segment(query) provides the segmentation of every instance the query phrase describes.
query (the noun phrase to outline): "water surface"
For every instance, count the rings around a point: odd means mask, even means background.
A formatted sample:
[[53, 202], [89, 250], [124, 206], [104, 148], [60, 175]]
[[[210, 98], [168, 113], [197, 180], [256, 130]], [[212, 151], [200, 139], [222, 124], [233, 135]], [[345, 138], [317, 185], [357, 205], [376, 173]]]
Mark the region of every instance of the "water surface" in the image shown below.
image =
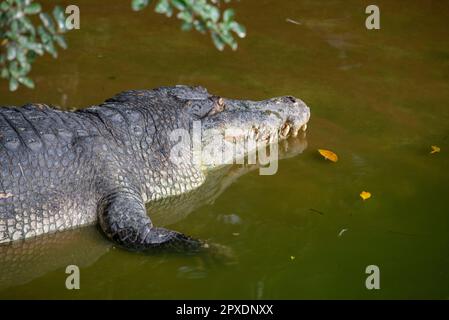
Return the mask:
[[[231, 247], [239, 258], [237, 264], [225, 265], [199, 257], [140, 255], [116, 249], [92, 227], [29, 242], [2, 251], [0, 298], [249, 298], [253, 299], [340, 298], [449, 298], [449, 212], [448, 208], [449, 92], [449, 3], [441, 1], [376, 1], [381, 10], [381, 31], [368, 31], [364, 26], [366, 1], [295, 1], [247, 0], [234, 3], [238, 19], [248, 28], [248, 38], [239, 41], [238, 51], [217, 52], [208, 37], [180, 31], [177, 19], [167, 19], [150, 11], [135, 13], [130, 10], [128, 1], [98, 1], [76, 0], [81, 10], [81, 29], [68, 34], [69, 50], [60, 53], [59, 59], [39, 58], [32, 73], [37, 89], [9, 93], [4, 81], [0, 87], [0, 105], [20, 105], [30, 102], [52, 103], [67, 109], [97, 104], [120, 91], [178, 84], [203, 85], [215, 94], [235, 98], [261, 99], [289, 94], [300, 97], [311, 107], [312, 115], [307, 136], [307, 148], [297, 155], [280, 160], [278, 174], [261, 177], [256, 170], [237, 176], [210, 201], [198, 200], [171, 221], [164, 221], [164, 215], [157, 215], [156, 221], [193, 236], [212, 240]], [[65, 290], [65, 266], [74, 263], [81, 267], [81, 291]], [[365, 267], [372, 264], [379, 266], [381, 273], [381, 290], [368, 291], [365, 287]], [[317, 148], [331, 149], [339, 154], [340, 161], [334, 165], [317, 155]], [[370, 191], [374, 197], [364, 202], [358, 196], [362, 190]], [[429, 155], [430, 145], [441, 146], [441, 154]], [[45, 1], [47, 5], [69, 1]]]

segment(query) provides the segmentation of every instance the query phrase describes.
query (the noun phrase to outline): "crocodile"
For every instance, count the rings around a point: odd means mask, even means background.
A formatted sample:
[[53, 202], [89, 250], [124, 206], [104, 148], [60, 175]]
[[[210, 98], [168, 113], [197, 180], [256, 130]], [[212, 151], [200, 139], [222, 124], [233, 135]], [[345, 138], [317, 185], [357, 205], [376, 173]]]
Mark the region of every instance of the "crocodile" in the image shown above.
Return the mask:
[[173, 152], [181, 143], [172, 137], [174, 132], [181, 131], [193, 136], [196, 123], [201, 124], [200, 146], [215, 146], [217, 135], [225, 136], [227, 130], [239, 128], [240, 139], [251, 137], [257, 144], [247, 144], [245, 155], [255, 150], [259, 142], [273, 143], [305, 131], [310, 117], [310, 110], [303, 101], [291, 96], [287, 96], [258, 101], [230, 99], [212, 95], [205, 88], [178, 85], [173, 87], [162, 87], [151, 90], [134, 90], [122, 92], [100, 104], [73, 111], [63, 111], [45, 104], [28, 104], [21, 107], [7, 106], [0, 108], [0, 244], [6, 244], [16, 241], [93, 224], [97, 224], [106, 238], [123, 248], [134, 251], [158, 251], [197, 252], [211, 248], [208, 242], [166, 228], [154, 226], [144, 204], [189, 192], [198, 188], [204, 183], [208, 174], [221, 165], [216, 163], [206, 164], [196, 161], [191, 144], [181, 144], [181, 156], [173, 157]]

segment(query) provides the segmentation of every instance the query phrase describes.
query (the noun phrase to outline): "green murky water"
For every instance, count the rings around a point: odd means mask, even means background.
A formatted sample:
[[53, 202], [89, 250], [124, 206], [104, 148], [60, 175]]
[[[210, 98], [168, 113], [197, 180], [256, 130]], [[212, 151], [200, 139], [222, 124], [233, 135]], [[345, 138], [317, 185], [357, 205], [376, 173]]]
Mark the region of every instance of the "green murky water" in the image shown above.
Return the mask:
[[[271, 298], [449, 298], [449, 207], [448, 203], [449, 103], [449, 3], [441, 1], [376, 1], [381, 10], [381, 31], [367, 31], [364, 25], [366, 1], [293, 1], [245, 0], [234, 4], [239, 19], [250, 30], [237, 52], [216, 52], [208, 37], [179, 31], [179, 24], [151, 12], [131, 13], [128, 1], [97, 1], [77, 0], [81, 10], [81, 30], [68, 34], [69, 49], [56, 60], [46, 57], [36, 63], [32, 74], [38, 87], [33, 91], [22, 89], [17, 93], [8, 93], [4, 82], [0, 88], [0, 104], [20, 105], [29, 102], [46, 102], [69, 108], [96, 104], [122, 90], [178, 84], [201, 84], [214, 93], [228, 97], [259, 99], [288, 94], [300, 97], [311, 107], [312, 116], [307, 137], [307, 148], [301, 154], [281, 160], [277, 175], [260, 177], [256, 170], [242, 175], [237, 170], [227, 173], [208, 199], [189, 198], [191, 202], [170, 210], [169, 219], [160, 211], [155, 220], [196, 237], [207, 238], [231, 247], [239, 258], [235, 265], [223, 265], [200, 257], [150, 256], [129, 253], [114, 248], [100, 236], [94, 227], [27, 242], [2, 251], [0, 298]], [[65, 290], [65, 266], [76, 263], [81, 269], [81, 291]], [[372, 264], [380, 267], [382, 289], [370, 291], [365, 288], [365, 267]], [[338, 153], [340, 161], [335, 164], [322, 160], [316, 152], [316, 148], [328, 148]], [[374, 196], [364, 203], [358, 196], [362, 190], [370, 191]], [[441, 154], [429, 155], [430, 145], [441, 146]], [[286, 22], [287, 17], [302, 24]]]

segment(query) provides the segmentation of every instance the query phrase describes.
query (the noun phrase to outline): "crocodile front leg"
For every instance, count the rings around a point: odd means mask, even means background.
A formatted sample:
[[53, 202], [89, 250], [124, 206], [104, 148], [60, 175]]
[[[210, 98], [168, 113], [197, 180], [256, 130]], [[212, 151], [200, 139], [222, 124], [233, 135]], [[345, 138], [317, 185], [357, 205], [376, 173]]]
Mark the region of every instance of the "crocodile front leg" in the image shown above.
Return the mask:
[[98, 212], [100, 225], [107, 237], [126, 249], [138, 251], [170, 251], [188, 253], [192, 253], [200, 251], [209, 246], [204, 242], [187, 236], [181, 233], [163, 228], [154, 227], [146, 212], [144, 203], [141, 195], [132, 190], [120, 189], [108, 195], [101, 200], [99, 205]]

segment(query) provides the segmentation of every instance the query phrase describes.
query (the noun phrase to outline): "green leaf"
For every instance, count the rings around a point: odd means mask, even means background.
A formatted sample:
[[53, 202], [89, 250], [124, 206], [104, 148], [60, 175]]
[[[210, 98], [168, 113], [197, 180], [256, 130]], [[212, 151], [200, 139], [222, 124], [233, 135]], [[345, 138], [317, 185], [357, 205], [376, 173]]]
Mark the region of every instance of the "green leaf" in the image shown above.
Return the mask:
[[26, 49], [27, 48], [22, 48], [19, 50], [17, 50], [17, 56], [16, 58], [20, 65], [24, 65], [27, 64]]
[[2, 69], [0, 75], [2, 78], [7, 79], [8, 79], [9, 75], [8, 69], [5, 67], [3, 68]]
[[6, 1], [2, 1], [4, 2], [0, 3], [0, 10], [5, 11], [5, 12], [9, 10], [11, 5], [11, 4]]
[[237, 44], [236, 42], [230, 33], [226, 32], [224, 32], [220, 35], [222, 40], [227, 44], [234, 50], [238, 49], [237, 48]]
[[187, 10], [187, 5], [185, 0], [171, 0], [172, 3], [174, 7], [180, 11], [184, 11]]
[[196, 30], [202, 33], [205, 33], [206, 29], [207, 29], [205, 23], [203, 21], [195, 20], [194, 23], [193, 23]]
[[17, 55], [17, 50], [15, 45], [9, 45], [7, 48], [7, 60], [11, 61], [15, 59]]
[[16, 19], [12, 21], [11, 26], [11, 33], [16, 36], [19, 34], [19, 24], [17, 19]]
[[39, 55], [43, 55], [44, 53], [44, 51], [42, 45], [39, 43], [31, 42], [27, 42], [25, 45], [25, 47], [34, 52], [38, 54]]
[[224, 41], [222, 39], [217, 33], [213, 32], [212, 34], [211, 32], [212, 39], [214, 44], [218, 50], [222, 51], [224, 49], [225, 45]]
[[158, 4], [156, 5], [155, 10], [158, 13], [167, 15], [169, 18], [172, 14], [172, 9], [168, 0], [160, 0]]
[[20, 65], [18, 74], [23, 76], [27, 74], [31, 71], [31, 66], [28, 60], [23, 60]]
[[40, 13], [39, 16], [44, 25], [48, 31], [53, 34], [56, 33], [55, 27], [50, 15], [47, 13]]
[[9, 72], [12, 78], [16, 78], [20, 76], [19, 70], [18, 69], [18, 65], [16, 61], [14, 61], [9, 64]]
[[52, 58], [57, 58], [58, 55], [55, 47], [52, 41], [49, 42], [44, 45], [44, 49], [54, 57]]
[[226, 23], [231, 22], [233, 20], [235, 13], [233, 9], [229, 8], [230, 9], [225, 10], [223, 14], [223, 21]]
[[[36, 58], [39, 53], [37, 53], [34, 51], [28, 51], [27, 54], [28, 61], [30, 65], [34, 62]], [[42, 54], [39, 55], [43, 55], [44, 51], [43, 53], [43, 47], [42, 50]]]
[[191, 13], [187, 11], [182, 11], [178, 13], [177, 17], [182, 20], [189, 24], [193, 23], [193, 17]]
[[235, 50], [233, 51], [237, 50], [238, 46], [237, 42], [232, 38], [233, 39], [229, 42], [231, 43], [228, 43], [232, 50]]
[[209, 13], [209, 17], [214, 23], [218, 22], [218, 21], [220, 17], [220, 13], [217, 7], [211, 6], [210, 9]]
[[53, 16], [57, 24], [59, 30], [63, 32], [66, 31], [66, 22], [65, 24], [66, 18], [63, 9], [59, 6], [55, 6], [53, 10]]
[[9, 90], [12, 91], [16, 91], [19, 85], [18, 81], [15, 78], [11, 77], [9, 81]]
[[40, 12], [41, 10], [42, 9], [40, 4], [38, 3], [31, 3], [31, 4], [26, 7], [25, 6], [24, 12], [25, 14], [30, 15], [36, 14]]
[[242, 25], [234, 21], [234, 22], [231, 23], [231, 28], [240, 38], [244, 38], [246, 35], [246, 28]]
[[48, 33], [42, 26], [38, 26], [37, 30], [39, 35], [41, 39], [41, 41], [44, 45], [50, 41], [51, 41], [51, 37]]
[[181, 30], [184, 31], [190, 31], [192, 29], [193, 25], [192, 23], [184, 22], [181, 27]]
[[34, 26], [31, 21], [27, 17], [23, 17], [21, 20], [21, 22], [25, 29], [29, 32], [34, 36], [35, 34], [35, 30]]
[[147, 6], [149, 5], [150, 0], [132, 0], [131, 7], [132, 5], [132, 10], [137, 11], [141, 10]]
[[32, 89], [36, 86], [35, 85], [32, 79], [29, 78], [25, 76], [18, 78], [18, 80], [19, 82], [29, 88]]
[[66, 47], [68, 47], [66, 42], [63, 36], [59, 35], [55, 35], [53, 38], [54, 40], [61, 48], [66, 49], [68, 48]]

